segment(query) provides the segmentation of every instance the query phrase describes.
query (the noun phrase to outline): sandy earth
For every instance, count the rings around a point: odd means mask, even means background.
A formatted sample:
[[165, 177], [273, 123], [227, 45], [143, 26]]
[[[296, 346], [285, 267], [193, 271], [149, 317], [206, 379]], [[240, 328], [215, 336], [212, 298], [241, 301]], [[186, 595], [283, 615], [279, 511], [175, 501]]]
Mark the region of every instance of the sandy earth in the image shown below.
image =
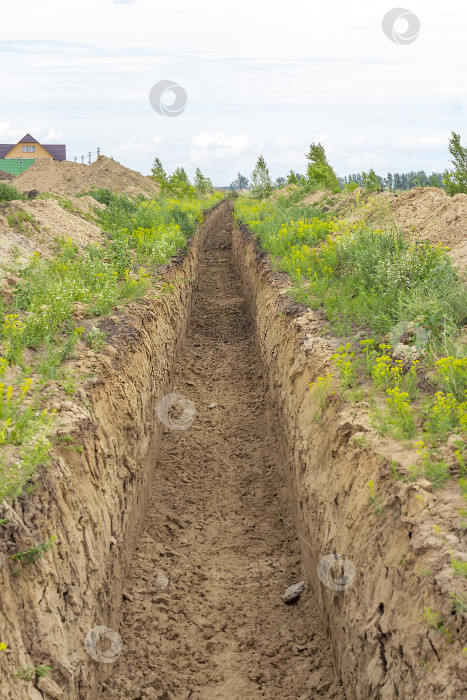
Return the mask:
[[174, 390], [195, 403], [196, 416], [187, 430], [165, 430], [146, 522], [128, 576], [121, 629], [124, 648], [99, 696], [105, 699], [128, 698], [239, 698], [344, 698], [343, 690], [335, 679], [328, 642], [321, 628], [316, 601], [308, 588], [296, 604], [286, 606], [280, 598], [286, 587], [303, 579], [298, 544], [287, 503], [285, 475], [264, 398], [261, 370], [257, 359], [252, 322], [233, 267], [230, 242], [231, 225], [227, 216], [202, 255], [197, 293], [185, 349], [179, 361]]
[[[364, 197], [359, 205], [355, 206], [356, 194], [336, 196], [341, 199], [335, 207], [336, 213], [344, 207], [351, 221], [364, 219], [386, 228], [398, 227], [406, 235], [424, 239], [433, 244], [440, 243], [449, 248], [448, 253], [458, 269], [466, 271], [467, 267], [467, 194], [460, 194], [450, 197], [439, 187], [413, 188], [413, 189], [396, 195], [387, 191]], [[306, 202], [312, 204], [312, 200]]]
[[126, 192], [131, 195], [143, 193], [152, 196], [158, 193], [159, 187], [152, 179], [126, 167], [111, 159], [104, 156], [100, 157], [90, 165], [77, 164], [70, 161], [59, 162], [45, 159], [38, 160], [29, 168], [15, 178], [14, 184], [20, 191], [25, 192], [32, 190], [72, 195], [88, 190], [92, 187], [106, 188], [112, 191]]

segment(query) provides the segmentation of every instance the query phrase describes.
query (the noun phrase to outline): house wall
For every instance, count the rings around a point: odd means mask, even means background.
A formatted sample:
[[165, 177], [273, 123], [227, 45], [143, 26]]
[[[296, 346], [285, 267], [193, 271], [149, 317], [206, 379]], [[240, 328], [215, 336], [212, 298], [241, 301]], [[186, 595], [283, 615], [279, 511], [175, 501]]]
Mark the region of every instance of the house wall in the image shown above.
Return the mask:
[[[35, 144], [31, 143], [30, 144], [24, 143], [17, 143], [6, 155], [5, 153], [5, 158], [32, 159], [42, 158], [46, 158], [51, 159], [52, 157], [40, 144], [36, 143]], [[22, 153], [22, 145], [35, 145], [35, 152], [30, 152]]]

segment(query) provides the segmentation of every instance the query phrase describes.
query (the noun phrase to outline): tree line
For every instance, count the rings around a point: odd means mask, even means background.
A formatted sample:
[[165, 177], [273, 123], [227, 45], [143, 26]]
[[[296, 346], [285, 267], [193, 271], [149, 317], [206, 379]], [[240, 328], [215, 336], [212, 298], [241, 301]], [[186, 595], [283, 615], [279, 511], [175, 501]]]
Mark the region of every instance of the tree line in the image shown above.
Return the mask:
[[[344, 190], [351, 191], [361, 186], [368, 191], [387, 190], [407, 190], [417, 187], [442, 187], [451, 196], [458, 193], [467, 193], [467, 148], [461, 145], [460, 134], [452, 132], [449, 147], [452, 169], [441, 173], [434, 172], [429, 176], [423, 171], [404, 173], [389, 173], [384, 177], [377, 175], [373, 169], [343, 177], [338, 177], [329, 163], [323, 146], [319, 143], [312, 143], [306, 157], [308, 162], [306, 173], [302, 174], [290, 170], [286, 177], [280, 177], [272, 181], [264, 156], [260, 153], [250, 179], [238, 172], [237, 178], [229, 185], [232, 190], [250, 189], [252, 197], [263, 198], [269, 195], [275, 189], [280, 189], [288, 184], [294, 184], [310, 191], [314, 189], [328, 189], [336, 193]], [[177, 168], [171, 176], [167, 175], [159, 159], [155, 158], [151, 176], [160, 184], [162, 191], [179, 196], [191, 196], [197, 194], [206, 194], [213, 189], [212, 183], [197, 167], [195, 178], [192, 185], [184, 168]]]
[[[436, 187], [443, 187], [443, 174], [434, 172], [429, 176], [423, 171], [412, 171], [408, 173], [389, 173], [384, 177], [376, 175], [378, 180], [380, 189], [395, 190], [408, 190], [417, 187], [425, 187], [429, 186]], [[338, 178], [340, 186], [343, 188], [350, 183], [355, 183], [360, 187], [364, 187], [364, 177], [365, 173], [356, 173], [342, 178]]]

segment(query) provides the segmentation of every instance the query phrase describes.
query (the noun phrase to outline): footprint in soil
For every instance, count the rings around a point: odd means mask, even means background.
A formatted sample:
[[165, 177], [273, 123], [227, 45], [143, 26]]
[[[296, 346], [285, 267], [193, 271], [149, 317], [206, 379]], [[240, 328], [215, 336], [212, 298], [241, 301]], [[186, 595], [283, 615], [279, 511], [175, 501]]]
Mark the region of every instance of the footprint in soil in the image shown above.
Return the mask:
[[[288, 586], [304, 579], [292, 515], [287, 499], [287, 482], [280, 455], [280, 436], [276, 434], [262, 385], [262, 368], [253, 343], [253, 325], [233, 262], [231, 244], [232, 220], [222, 207], [208, 222], [209, 236], [200, 263], [190, 325], [176, 372], [175, 387], [189, 387], [189, 397], [196, 406], [196, 418], [186, 431], [164, 430], [144, 528], [133, 556], [123, 604], [123, 619], [119, 631], [125, 647], [100, 691], [102, 699], [142, 698], [206, 700], [273, 699], [344, 698], [344, 692], [335, 678], [329, 645], [320, 623], [316, 602], [308, 586], [294, 605], [285, 605], [280, 597]], [[184, 408], [174, 403], [169, 416], [179, 420]], [[218, 264], [219, 250], [228, 263]], [[164, 587], [157, 584], [162, 578], [170, 583]]]

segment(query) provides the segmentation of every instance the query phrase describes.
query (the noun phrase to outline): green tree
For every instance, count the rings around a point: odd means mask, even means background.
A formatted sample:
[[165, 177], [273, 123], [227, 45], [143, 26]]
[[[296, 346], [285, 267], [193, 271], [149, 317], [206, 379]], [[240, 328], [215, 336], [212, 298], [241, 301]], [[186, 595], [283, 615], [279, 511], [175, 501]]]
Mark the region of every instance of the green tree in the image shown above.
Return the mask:
[[368, 173], [362, 172], [362, 179], [363, 185], [368, 192], [374, 192], [380, 189], [381, 185], [380, 180], [372, 168]]
[[239, 172], [238, 171], [237, 179], [233, 181], [230, 185], [231, 188], [235, 190], [240, 190], [247, 189], [249, 184], [249, 180]]
[[291, 169], [289, 173], [287, 176], [287, 184], [293, 184], [298, 185], [299, 183], [296, 173], [292, 170]]
[[279, 177], [277, 178], [276, 179], [274, 184], [279, 190], [287, 184], [287, 180], [283, 177]]
[[197, 192], [202, 195], [209, 193], [207, 192], [212, 192], [213, 187], [211, 180], [207, 177], [203, 176], [199, 167], [196, 170], [194, 182], [194, 187]]
[[156, 157], [153, 166], [151, 170], [151, 176], [163, 189], [167, 187], [168, 181], [167, 175], [165, 171], [159, 158]]
[[251, 177], [252, 185], [252, 196], [259, 198], [263, 198], [269, 196], [273, 189], [273, 187], [269, 172], [264, 157], [260, 154]]
[[177, 197], [188, 197], [196, 195], [196, 190], [191, 184], [186, 172], [183, 167], [177, 167], [168, 181], [168, 188], [173, 195]]
[[449, 151], [452, 157], [451, 163], [455, 168], [451, 171], [445, 171], [443, 178], [443, 186], [445, 187], [447, 194], [452, 195], [459, 193], [467, 193], [467, 148], [461, 146], [460, 139], [460, 134], [452, 132], [451, 138], [449, 142]]
[[306, 157], [309, 162], [307, 175], [310, 183], [315, 186], [333, 190], [340, 190], [338, 179], [334, 171], [327, 160], [324, 147], [319, 143], [312, 143], [309, 152]]

